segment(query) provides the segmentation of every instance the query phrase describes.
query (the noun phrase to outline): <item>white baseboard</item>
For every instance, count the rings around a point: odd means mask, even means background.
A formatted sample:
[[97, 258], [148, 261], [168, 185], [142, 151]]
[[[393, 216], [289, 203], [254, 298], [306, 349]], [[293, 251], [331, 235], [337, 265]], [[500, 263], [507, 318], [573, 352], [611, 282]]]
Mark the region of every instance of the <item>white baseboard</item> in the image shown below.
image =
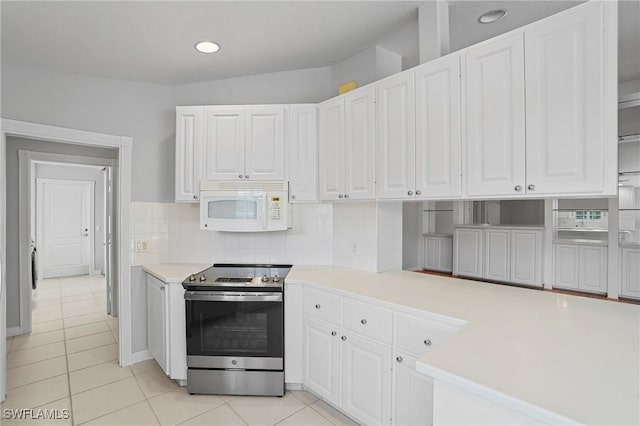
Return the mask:
[[153, 357], [149, 350], [144, 350], [142, 351], [136, 352], [132, 354], [130, 358], [131, 362], [130, 364], [124, 365], [120, 365], [123, 367], [153, 358]]
[[6, 335], [7, 337], [11, 337], [20, 335], [24, 334], [20, 326], [15, 326], [17, 327], [8, 327], [6, 331]]
[[97, 269], [93, 271], [89, 274], [92, 275], [102, 275], [102, 271], [99, 269]]
[[286, 390], [303, 390], [303, 387], [301, 383], [285, 383], [285, 386]]

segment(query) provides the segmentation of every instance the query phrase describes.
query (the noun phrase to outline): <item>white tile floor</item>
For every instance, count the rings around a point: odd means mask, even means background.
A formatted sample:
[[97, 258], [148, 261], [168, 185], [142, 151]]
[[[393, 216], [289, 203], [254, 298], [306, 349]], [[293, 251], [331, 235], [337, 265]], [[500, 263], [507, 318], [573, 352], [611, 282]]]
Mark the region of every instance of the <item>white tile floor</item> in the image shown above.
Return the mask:
[[106, 314], [104, 278], [84, 276], [40, 281], [33, 305], [33, 331], [30, 335], [11, 338], [7, 340], [8, 386], [7, 400], [2, 404], [1, 409], [24, 408], [70, 410], [70, 419], [48, 420], [42, 419], [26, 420], [1, 419], [0, 424], [71, 425], [194, 425], [353, 425], [352, 421], [311, 394], [301, 391], [291, 391], [281, 398], [190, 395], [165, 375], [155, 361], [149, 360], [124, 368], [118, 367], [117, 320]]

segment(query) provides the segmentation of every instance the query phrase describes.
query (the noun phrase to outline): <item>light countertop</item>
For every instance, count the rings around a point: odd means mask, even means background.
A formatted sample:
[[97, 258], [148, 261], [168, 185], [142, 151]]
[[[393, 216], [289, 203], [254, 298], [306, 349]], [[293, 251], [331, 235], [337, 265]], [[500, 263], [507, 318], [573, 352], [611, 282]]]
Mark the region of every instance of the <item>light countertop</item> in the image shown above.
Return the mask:
[[554, 244], [582, 245], [603, 246], [608, 246], [608, 240], [584, 239], [563, 238], [559, 238], [554, 240]]
[[212, 264], [202, 264], [180, 263], [165, 263], [161, 264], [142, 265], [142, 268], [147, 272], [164, 282], [169, 283], [182, 283], [189, 275], [194, 274], [212, 266]]
[[585, 424], [640, 424], [640, 306], [610, 301], [411, 272], [369, 273], [334, 267], [294, 267], [287, 279], [288, 283], [305, 282], [446, 316], [469, 321], [460, 331], [421, 359], [417, 366], [419, 370], [451, 383], [462, 383], [517, 398], [514, 404], [523, 410], [541, 408]]
[[526, 229], [539, 230], [543, 230], [546, 228], [540, 224], [540, 226], [534, 225], [518, 225], [496, 224], [497, 225], [489, 224], [466, 224], [462, 225], [454, 225], [454, 228], [488, 228], [517, 229]]

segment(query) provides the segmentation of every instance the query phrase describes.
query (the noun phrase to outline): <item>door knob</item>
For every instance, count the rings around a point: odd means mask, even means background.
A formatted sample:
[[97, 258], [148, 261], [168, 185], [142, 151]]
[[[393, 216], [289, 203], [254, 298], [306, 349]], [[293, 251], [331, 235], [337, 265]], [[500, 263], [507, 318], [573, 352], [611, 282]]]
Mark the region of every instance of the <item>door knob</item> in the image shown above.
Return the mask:
[[514, 188], [514, 189], [516, 192], [520, 192], [522, 189], [521, 185], [516, 185]]
[[415, 194], [419, 196], [420, 195], [422, 194], [420, 190], [416, 190]]
[[407, 195], [408, 194], [410, 196], [414, 195], [413, 194], [413, 191], [408, 191]]
[[531, 185], [528, 185], [527, 189], [531, 191], [534, 191], [536, 187], [535, 186], [534, 184], [529, 184]]
[[403, 358], [402, 356], [398, 356], [396, 359], [396, 360], [398, 363], [402, 363], [403, 362]]
[[241, 175], [238, 175], [239, 179], [243, 179], [243, 175], [239, 174]]

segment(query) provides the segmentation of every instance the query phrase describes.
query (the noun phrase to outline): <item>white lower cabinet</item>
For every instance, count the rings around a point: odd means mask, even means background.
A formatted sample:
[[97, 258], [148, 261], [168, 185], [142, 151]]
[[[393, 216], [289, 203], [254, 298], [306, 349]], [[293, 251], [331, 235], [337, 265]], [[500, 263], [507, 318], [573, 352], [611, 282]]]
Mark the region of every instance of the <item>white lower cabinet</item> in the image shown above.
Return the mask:
[[454, 236], [454, 266], [453, 271], [454, 275], [458, 275], [483, 278], [483, 229], [478, 229], [456, 228]]
[[147, 334], [149, 351], [162, 369], [168, 374], [168, 352], [169, 348], [168, 343], [168, 300], [169, 302], [167, 287], [165, 283], [150, 275], [147, 275], [147, 323], [148, 327]]
[[633, 248], [623, 247], [621, 250], [621, 271], [620, 275], [621, 281], [621, 290], [620, 295], [625, 297], [640, 298], [640, 248]]
[[305, 387], [333, 405], [339, 405], [339, 340], [337, 326], [320, 320], [305, 317], [303, 324], [303, 383]]
[[399, 351], [396, 358], [394, 391], [395, 389], [394, 402], [394, 412], [393, 423], [398, 426], [415, 425], [429, 425], [433, 424], [433, 380], [429, 377], [416, 371], [416, 359]]
[[607, 247], [594, 245], [564, 244], [555, 244], [554, 249], [554, 281], [553, 288], [559, 288], [594, 293], [603, 294], [607, 294], [607, 278], [608, 262]]
[[424, 252], [425, 256], [424, 263], [424, 268], [426, 269], [444, 272], [452, 272], [452, 268], [453, 240], [452, 236], [425, 236], [424, 241]]

